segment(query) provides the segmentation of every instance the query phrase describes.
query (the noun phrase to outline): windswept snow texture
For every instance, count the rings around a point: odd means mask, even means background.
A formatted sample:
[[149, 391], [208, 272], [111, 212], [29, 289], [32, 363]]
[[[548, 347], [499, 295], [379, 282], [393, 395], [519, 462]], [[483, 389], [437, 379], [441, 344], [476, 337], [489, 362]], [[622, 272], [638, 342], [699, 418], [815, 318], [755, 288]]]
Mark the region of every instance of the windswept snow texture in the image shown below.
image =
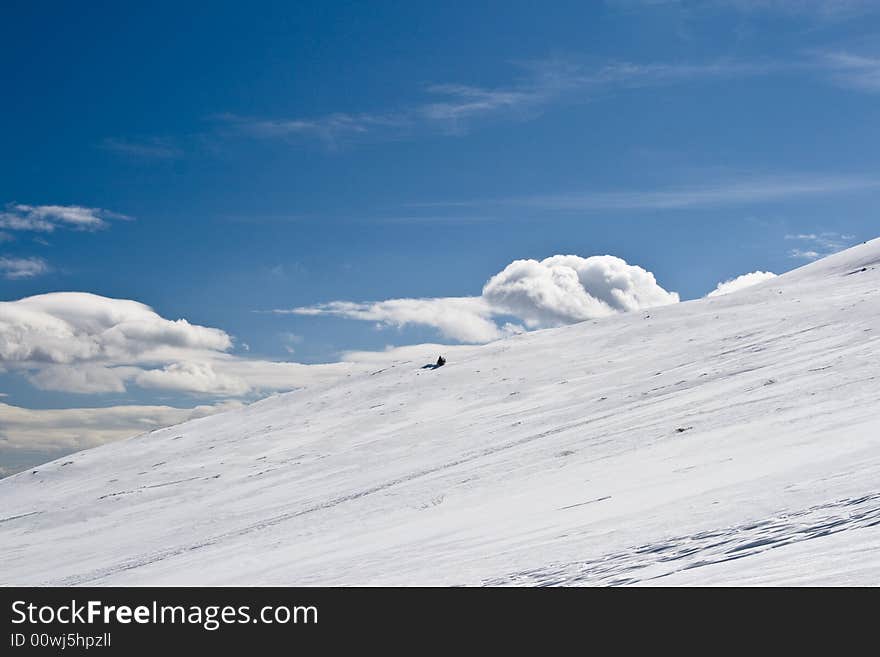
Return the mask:
[[873, 241], [740, 292], [527, 334], [457, 352], [442, 369], [422, 370], [423, 362], [401, 362], [375, 372], [267, 399], [247, 407], [82, 452], [0, 481], [0, 583], [21, 585], [274, 584], [280, 585], [427, 584], [501, 585], [688, 584], [880, 584], [880, 240]]

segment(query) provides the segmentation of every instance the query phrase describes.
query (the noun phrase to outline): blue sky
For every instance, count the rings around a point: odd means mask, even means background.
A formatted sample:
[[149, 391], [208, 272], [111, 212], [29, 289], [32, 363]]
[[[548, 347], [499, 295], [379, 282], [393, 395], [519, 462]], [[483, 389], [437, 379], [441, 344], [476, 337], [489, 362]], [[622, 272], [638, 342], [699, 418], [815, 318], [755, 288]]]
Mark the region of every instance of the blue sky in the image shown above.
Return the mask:
[[[517, 259], [543, 259], [556, 254], [613, 255], [653, 273], [659, 285], [686, 300], [704, 296], [720, 282], [754, 270], [786, 271], [823, 254], [876, 236], [880, 141], [876, 126], [880, 88], [879, 10], [873, 2], [750, 1], [680, 2], [621, 0], [613, 2], [496, 3], [318, 2], [96, 4], [29, 2], [6, 4], [0, 27], [0, 64], [5, 90], [0, 117], [0, 300], [10, 302], [49, 292], [75, 291], [145, 303], [162, 319], [222, 330], [231, 340], [216, 350], [246, 361], [321, 363], [342, 360], [346, 352], [429, 342], [456, 343], [434, 320], [401, 322], [395, 308], [378, 320], [361, 305], [328, 313], [328, 303], [479, 296], [486, 281]], [[194, 388], [149, 384], [127, 369], [123, 384], [66, 386], [41, 356], [18, 360], [8, 352], [0, 364], [0, 403], [30, 410], [163, 404], [181, 408], [256, 397], [280, 386]], [[106, 367], [166, 367], [189, 360], [127, 356], [105, 361]], [[532, 328], [543, 323], [506, 311], [478, 309], [481, 320]], [[52, 366], [79, 367], [83, 362], [67, 359]], [[310, 314], [263, 312], [301, 308]]]

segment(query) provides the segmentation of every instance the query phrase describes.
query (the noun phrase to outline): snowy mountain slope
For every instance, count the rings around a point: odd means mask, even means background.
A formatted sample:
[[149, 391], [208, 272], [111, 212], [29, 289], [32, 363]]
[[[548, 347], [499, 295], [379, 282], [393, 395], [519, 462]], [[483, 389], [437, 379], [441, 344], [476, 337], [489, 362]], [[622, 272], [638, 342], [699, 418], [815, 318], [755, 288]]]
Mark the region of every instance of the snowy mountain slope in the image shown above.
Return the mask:
[[457, 352], [444, 368], [423, 371], [423, 362], [399, 362], [383, 370], [268, 399], [250, 406], [73, 455], [0, 481], [0, 584], [21, 584], [880, 584], [880, 240], [875, 240], [741, 292], [533, 333]]

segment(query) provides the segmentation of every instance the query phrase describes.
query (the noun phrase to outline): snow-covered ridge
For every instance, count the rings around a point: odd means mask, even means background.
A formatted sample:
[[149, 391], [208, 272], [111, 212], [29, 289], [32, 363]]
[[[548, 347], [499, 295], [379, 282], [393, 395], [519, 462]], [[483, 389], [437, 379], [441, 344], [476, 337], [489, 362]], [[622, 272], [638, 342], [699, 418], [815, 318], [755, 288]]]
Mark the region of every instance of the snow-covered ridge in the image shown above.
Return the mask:
[[521, 335], [480, 347], [462, 348], [439, 370], [422, 370], [423, 362], [399, 362], [375, 372], [264, 400], [248, 407], [84, 451], [0, 481], [0, 584], [539, 584], [680, 583], [879, 584], [880, 572], [880, 240], [874, 240], [737, 293]]

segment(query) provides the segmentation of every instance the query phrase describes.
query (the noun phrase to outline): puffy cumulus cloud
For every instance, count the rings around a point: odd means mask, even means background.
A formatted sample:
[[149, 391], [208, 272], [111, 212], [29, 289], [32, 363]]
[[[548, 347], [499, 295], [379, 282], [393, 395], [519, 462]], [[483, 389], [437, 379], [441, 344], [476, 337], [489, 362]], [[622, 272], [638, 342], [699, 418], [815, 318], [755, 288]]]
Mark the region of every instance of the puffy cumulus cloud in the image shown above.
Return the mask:
[[745, 274], [729, 280], [719, 283], [714, 290], [707, 294], [707, 297], [713, 297], [732, 293], [759, 283], [775, 278], [777, 274], [767, 271], [757, 271]]
[[[0, 256], [0, 274], [4, 278], [12, 280], [30, 278], [44, 274], [51, 270], [48, 264], [43, 258], [35, 257], [19, 258]], [[4, 241], [2, 232], [0, 234], [0, 242]]]
[[0, 302], [0, 363], [43, 363], [66, 364], [81, 362], [108, 362], [121, 364], [154, 360], [166, 360], [172, 351], [226, 351], [232, 344], [230, 337], [222, 330], [194, 325], [183, 319], [167, 321], [146, 305], [135, 301], [109, 298], [87, 293], [62, 292], [39, 295], [8, 302]]
[[328, 315], [375, 322], [387, 326], [425, 325], [436, 328], [444, 337], [461, 342], [484, 343], [524, 330], [520, 324], [502, 319], [516, 318], [532, 329], [566, 324], [598, 317], [678, 302], [679, 296], [662, 288], [651, 272], [610, 255], [584, 258], [572, 255], [557, 255], [541, 260], [516, 260], [490, 278], [478, 297], [407, 298], [365, 303], [338, 301], [274, 312], [311, 316]]
[[0, 450], [63, 450], [67, 452], [88, 448], [162, 427], [171, 425], [241, 406], [241, 402], [229, 401], [220, 404], [202, 405], [191, 408], [177, 408], [169, 406], [141, 405], [128, 405], [99, 408], [29, 409], [0, 402]]
[[[272, 389], [297, 388], [298, 380], [288, 377], [284, 386], [274, 364], [256, 360], [250, 368], [236, 368], [236, 358], [226, 353], [232, 346], [232, 338], [222, 330], [193, 324], [184, 319], [168, 320], [148, 306], [132, 300], [114, 299], [86, 293], [65, 292], [40, 295], [9, 302], [0, 302], [0, 369], [23, 372], [40, 389], [82, 393], [123, 392], [131, 382], [143, 388], [172, 390], [220, 396], [236, 396], [263, 389], [268, 378], [278, 386], [265, 386]], [[236, 369], [245, 370], [242, 377]]]
[[93, 208], [78, 206], [8, 204], [4, 211], [0, 211], [0, 228], [11, 230], [41, 232], [52, 232], [58, 228], [65, 228], [92, 231], [105, 228], [111, 219], [131, 219], [125, 215], [98, 208]]
[[808, 260], [815, 260], [837, 252], [851, 246], [855, 238], [852, 234], [825, 231], [820, 233], [802, 233], [785, 235], [785, 239], [797, 242], [802, 245], [789, 250], [789, 258]]
[[542, 260], [516, 260], [489, 280], [483, 288], [482, 298], [499, 314], [504, 313], [519, 317], [531, 328], [560, 325], [608, 315], [679, 302], [678, 293], [667, 291], [658, 284], [653, 274], [614, 256], [607, 255], [584, 258], [572, 255], [558, 255]]

